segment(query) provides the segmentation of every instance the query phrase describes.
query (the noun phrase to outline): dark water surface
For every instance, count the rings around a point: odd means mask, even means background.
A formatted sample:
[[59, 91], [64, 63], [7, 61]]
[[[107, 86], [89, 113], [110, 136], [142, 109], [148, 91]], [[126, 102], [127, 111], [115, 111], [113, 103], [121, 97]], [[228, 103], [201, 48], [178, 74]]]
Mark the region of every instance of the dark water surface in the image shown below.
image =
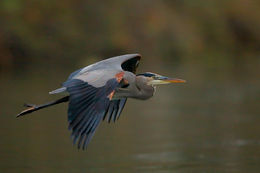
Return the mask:
[[40, 103], [58, 98], [55, 96], [49, 96], [47, 92], [58, 87], [66, 78], [71, 71], [61, 72], [53, 70], [40, 70], [35, 74], [33, 70], [14, 75], [2, 75], [0, 86], [1, 99], [0, 122], [0, 172], [115, 172], [154, 172], [158, 173], [179, 172], [183, 173], [200, 172], [260, 172], [260, 89], [260, 82], [253, 69], [239, 70], [231, 73], [217, 69], [213, 72], [203, 71], [197, 67], [192, 68], [196, 70], [187, 70], [189, 65], [173, 71], [170, 67], [159, 69], [154, 68], [156, 72], [184, 78], [188, 83], [175, 86], [164, 86], [158, 87], [155, 97], [147, 101], [129, 100], [118, 122], [110, 124], [103, 122], [91, 142], [87, 151], [77, 150], [72, 144], [69, 131], [67, 129], [66, 104], [53, 107], [18, 119], [14, 117], [21, 109], [24, 102]]

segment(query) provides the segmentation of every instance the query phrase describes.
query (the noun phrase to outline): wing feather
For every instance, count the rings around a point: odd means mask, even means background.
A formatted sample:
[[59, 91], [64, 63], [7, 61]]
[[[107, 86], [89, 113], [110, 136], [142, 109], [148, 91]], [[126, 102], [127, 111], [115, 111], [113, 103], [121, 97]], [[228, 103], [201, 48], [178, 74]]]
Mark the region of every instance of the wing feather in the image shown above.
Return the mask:
[[90, 141], [94, 133], [100, 122], [103, 118], [107, 109], [108, 109], [110, 100], [108, 97], [110, 93], [114, 91], [119, 85], [119, 82], [114, 78], [106, 82], [105, 86], [97, 88], [81, 80], [77, 79], [73, 79], [70, 81], [64, 83], [64, 85], [67, 89], [70, 95], [69, 102], [68, 116], [69, 128], [72, 132], [71, 134], [74, 145], [76, 142], [79, 148], [85, 148]]
[[121, 100], [120, 98], [119, 106], [118, 104], [119, 109], [117, 114], [116, 117], [118, 120], [119, 118], [126, 103], [127, 99], [128, 98], [122, 98]]
[[119, 108], [119, 104], [120, 100], [117, 100], [117, 102], [115, 102], [114, 106], [114, 110], [112, 115], [112, 119], [115, 123], [116, 119], [116, 116], [118, 112]]
[[125, 55], [111, 58], [94, 64], [78, 70], [70, 75], [68, 79], [63, 85], [63, 86], [69, 94], [69, 98], [68, 119], [69, 124], [68, 128], [72, 131], [71, 136], [75, 145], [77, 143], [78, 148], [85, 149], [89, 143], [101, 121], [107, 118], [107, 122], [114, 121], [119, 118], [127, 100], [126, 98], [122, 98], [117, 100], [112, 100], [113, 93], [116, 88], [120, 87], [120, 83], [122, 79], [121, 75], [116, 76], [123, 71], [128, 71], [134, 73], [138, 65], [138, 63], [141, 57], [137, 54], [128, 54], [130, 55]]
[[116, 119], [119, 119], [120, 115], [121, 114], [127, 100], [126, 98], [122, 98], [118, 100], [114, 100], [110, 101], [109, 107], [108, 108], [106, 112], [104, 117], [103, 118], [104, 121], [107, 116], [107, 121], [110, 122], [111, 122], [112, 119], [115, 122]]

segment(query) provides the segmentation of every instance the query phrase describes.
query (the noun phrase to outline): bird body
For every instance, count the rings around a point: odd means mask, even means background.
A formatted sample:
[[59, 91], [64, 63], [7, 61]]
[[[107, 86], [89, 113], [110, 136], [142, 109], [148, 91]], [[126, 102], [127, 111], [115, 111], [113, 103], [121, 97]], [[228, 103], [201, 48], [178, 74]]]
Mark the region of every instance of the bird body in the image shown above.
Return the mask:
[[21, 112], [17, 117], [39, 110], [43, 108], [65, 102], [69, 102], [68, 115], [69, 128], [72, 132], [71, 134], [74, 144], [77, 143], [79, 148], [85, 149], [90, 141], [101, 121], [105, 119], [109, 122], [118, 119], [125, 105], [127, 98], [131, 98], [145, 100], [153, 96], [155, 89], [155, 85], [180, 82], [184, 82], [184, 80], [170, 78], [148, 72], [136, 75], [135, 72], [141, 58], [140, 54], [129, 54], [110, 58], [96, 63], [80, 69], [74, 72], [68, 77], [67, 81], [63, 83], [62, 87], [50, 92], [50, 94], [56, 94], [67, 93], [66, 97], [41, 105], [35, 105], [27, 104], [28, 109]]

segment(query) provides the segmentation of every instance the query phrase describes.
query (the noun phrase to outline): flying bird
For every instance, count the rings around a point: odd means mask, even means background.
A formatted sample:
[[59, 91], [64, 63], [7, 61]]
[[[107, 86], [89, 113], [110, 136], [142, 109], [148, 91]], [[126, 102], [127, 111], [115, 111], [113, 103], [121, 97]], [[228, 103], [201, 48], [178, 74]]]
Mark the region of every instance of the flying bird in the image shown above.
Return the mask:
[[69, 128], [74, 144], [77, 144], [78, 148], [86, 149], [86, 148], [94, 134], [101, 121], [107, 119], [108, 122], [115, 121], [119, 118], [122, 111], [128, 98], [146, 100], [152, 97], [155, 91], [155, 85], [174, 83], [183, 83], [185, 80], [175, 78], [171, 78], [148, 72], [136, 74], [136, 70], [138, 66], [141, 56], [138, 54], [127, 54], [106, 59], [78, 70], [74, 72], [68, 77], [67, 81], [63, 83], [62, 87], [53, 91], [49, 92], [49, 94], [66, 94], [62, 98], [48, 103], [39, 105], [25, 104], [26, 109], [16, 116], [19, 117], [47, 107], [68, 101], [68, 116]]

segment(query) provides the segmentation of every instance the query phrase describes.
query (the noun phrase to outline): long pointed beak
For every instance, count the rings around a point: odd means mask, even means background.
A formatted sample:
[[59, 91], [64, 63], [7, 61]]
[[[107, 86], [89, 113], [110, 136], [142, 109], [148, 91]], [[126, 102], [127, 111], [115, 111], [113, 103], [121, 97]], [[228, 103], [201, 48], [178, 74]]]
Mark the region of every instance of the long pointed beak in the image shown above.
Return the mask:
[[168, 84], [173, 83], [185, 83], [186, 81], [182, 79], [175, 78], [171, 78], [163, 76], [160, 76], [155, 79], [149, 82], [149, 84], [154, 85]]
[[176, 78], [162, 77], [162, 79], [159, 79], [163, 82], [172, 83], [186, 83], [186, 80]]

